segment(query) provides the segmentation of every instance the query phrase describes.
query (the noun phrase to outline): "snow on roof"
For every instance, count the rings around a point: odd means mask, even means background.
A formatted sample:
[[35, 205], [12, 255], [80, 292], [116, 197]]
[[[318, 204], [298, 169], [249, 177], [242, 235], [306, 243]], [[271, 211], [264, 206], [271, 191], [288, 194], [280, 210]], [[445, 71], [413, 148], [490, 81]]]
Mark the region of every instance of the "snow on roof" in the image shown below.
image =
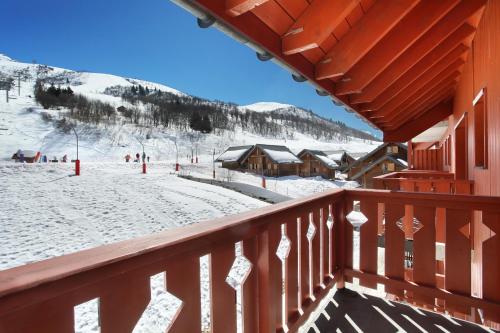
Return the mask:
[[276, 163], [291, 164], [300, 164], [304, 162], [295, 155], [285, 146], [273, 145], [261, 145], [259, 144], [255, 146], [258, 147], [272, 160]]
[[402, 159], [398, 159], [400, 158], [396, 159], [402, 164], [406, 166], [408, 166], [408, 165], [407, 161], [406, 161]]
[[258, 112], [268, 112], [273, 111], [278, 109], [282, 109], [294, 107], [293, 105], [279, 103], [273, 102], [259, 102], [252, 104], [248, 105], [240, 106], [237, 108], [241, 111], [248, 110]]
[[337, 168], [339, 165], [323, 151], [317, 150], [304, 149], [297, 155], [301, 157], [303, 153], [309, 153], [319, 160], [325, 165], [330, 168]]
[[327, 155], [328, 158], [335, 161], [340, 161], [342, 157], [343, 153], [337, 153], [333, 154]]
[[248, 152], [253, 146], [238, 146], [234, 147], [230, 147], [222, 154], [215, 160], [218, 162], [236, 162], [242, 158], [244, 154]]
[[331, 168], [335, 168], [338, 167], [338, 164], [333, 160], [328, 157], [323, 155], [315, 154], [314, 156], [321, 160], [321, 161], [329, 167]]

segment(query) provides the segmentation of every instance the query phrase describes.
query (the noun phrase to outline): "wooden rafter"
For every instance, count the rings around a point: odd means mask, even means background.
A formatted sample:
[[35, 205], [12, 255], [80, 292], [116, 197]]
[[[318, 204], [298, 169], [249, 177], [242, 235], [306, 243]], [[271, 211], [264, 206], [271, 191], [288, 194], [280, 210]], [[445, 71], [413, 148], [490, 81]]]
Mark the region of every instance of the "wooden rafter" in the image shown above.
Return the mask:
[[[350, 102], [353, 104], [365, 103], [378, 100], [383, 95], [388, 97], [402, 89], [408, 84], [412, 82], [412, 78], [416, 77], [440, 60], [455, 48], [459, 47], [463, 48], [462, 42], [473, 34], [475, 30], [472, 26], [465, 24], [450, 35], [442, 42], [433, 35], [428, 38], [432, 43], [428, 43], [423, 47], [418, 47], [423, 43], [418, 42], [400, 58], [396, 62], [392, 64], [364, 90], [362, 93], [350, 96]], [[416, 63], [411, 60], [413, 59], [417, 60], [421, 55], [425, 56]]]
[[[316, 66], [316, 79], [320, 80], [328, 78], [337, 78], [343, 76], [350, 69], [365, 55], [416, 5], [418, 4], [418, 0], [402, 0], [398, 1], [390, 0], [378, 0], [358, 22], [352, 28], [325, 56]], [[380, 18], [382, 12], [384, 16], [384, 20]]]
[[391, 124], [391, 127], [396, 127], [403, 122], [410, 119], [424, 111], [431, 105], [433, 101], [436, 102], [443, 99], [444, 97], [439, 98], [440, 94], [445, 94], [444, 91], [454, 90], [459, 77], [460, 73], [459, 71], [453, 73], [443, 80], [427, 91], [427, 93], [414, 103], [413, 103], [407, 108], [405, 108], [404, 112], [398, 113], [393, 114], [387, 117], [387, 121]]
[[283, 37], [282, 47], [284, 54], [289, 55], [305, 51], [317, 47], [326, 40], [335, 29], [355, 7], [359, 5], [358, 0], [336, 0], [334, 1], [314, 1], [309, 6], [297, 20]]
[[427, 110], [423, 115], [418, 118], [418, 121], [409, 122], [392, 131], [384, 132], [384, 142], [403, 142], [408, 141], [417, 135], [449, 116], [453, 113], [453, 108], [451, 100], [449, 99], [442, 102]]
[[423, 110], [432, 105], [438, 102], [444, 98], [446, 93], [455, 89], [456, 81], [453, 81], [447, 85], [442, 86], [433, 91], [426, 96], [419, 100], [414, 101], [414, 102], [402, 109], [400, 113], [396, 116], [396, 120], [392, 122], [386, 118], [381, 118], [376, 122], [380, 125], [385, 129], [389, 129], [398, 127], [394, 123], [403, 119], [407, 119], [404, 114], [408, 115], [413, 114], [419, 110]]
[[[459, 58], [463, 56], [468, 49], [465, 45], [461, 44], [436, 63], [430, 66], [426, 63], [419, 66], [415, 66], [397, 81], [397, 84], [393, 84], [392, 89], [387, 89], [384, 93], [377, 97], [373, 102], [361, 105], [363, 111], [367, 110], [372, 111], [378, 110], [403, 94], [409, 90], [414, 92], [416, 86], [427, 78], [433, 77], [451, 64], [452, 64]], [[427, 64], [427, 68], [423, 66]], [[410, 85], [414, 83], [413, 87]]]
[[422, 1], [409, 13], [362, 59], [346, 74], [348, 80], [338, 83], [336, 90], [336, 94], [342, 95], [360, 92], [364, 88], [378, 75], [393, 62], [434, 25], [450, 11], [461, 0], [441, 0], [439, 1]]
[[406, 105], [410, 102], [417, 100], [426, 94], [429, 89], [441, 81], [454, 73], [461, 66], [466, 62], [462, 59], [457, 59], [451, 63], [449, 62], [440, 63], [432, 68], [431, 70], [422, 75], [421, 79], [401, 91], [400, 94], [387, 103], [384, 107], [374, 112], [369, 113], [373, 115], [376, 114], [378, 115], [387, 116], [399, 111], [402, 106]]
[[413, 118], [424, 112], [429, 108], [450, 96], [454, 93], [457, 83], [456, 79], [454, 80], [450, 80], [448, 84], [443, 86], [417, 102], [410, 107], [406, 109], [404, 113], [401, 113], [384, 125], [384, 129], [388, 130], [396, 128], [409, 121]]
[[225, 0], [226, 6], [226, 11], [230, 16], [234, 16], [235, 17], [243, 14], [268, 1], [269, 0]]
[[351, 102], [356, 103], [371, 102], [377, 96], [421, 59], [436, 48], [446, 49], [450, 50], [460, 42], [473, 34], [475, 30], [473, 26], [466, 24], [468, 20], [482, 10], [485, 6], [486, 0], [470, 0], [462, 1], [452, 10], [447, 15], [395, 61], [381, 73], [359, 94], [352, 97]]

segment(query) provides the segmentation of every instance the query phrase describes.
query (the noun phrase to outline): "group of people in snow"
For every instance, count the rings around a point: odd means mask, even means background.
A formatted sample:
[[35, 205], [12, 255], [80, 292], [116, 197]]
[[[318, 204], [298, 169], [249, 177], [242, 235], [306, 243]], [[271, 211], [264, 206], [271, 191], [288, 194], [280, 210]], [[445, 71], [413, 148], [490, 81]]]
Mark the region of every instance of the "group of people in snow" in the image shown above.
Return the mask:
[[65, 154], [60, 160], [55, 156], [51, 159], [48, 158], [47, 155], [43, 155], [38, 150], [38, 152], [27, 150], [23, 150], [19, 149], [16, 153], [13, 154], [12, 159], [17, 162], [24, 163], [37, 163], [35, 162], [42, 163], [55, 162], [59, 162], [59, 161], [64, 163], [68, 162], [68, 156]]
[[[149, 164], [150, 159], [149, 155], [148, 157], [143, 151], [142, 158], [142, 163], [144, 163], [147, 161]], [[138, 153], [136, 153], [135, 157], [136, 158], [132, 161], [138, 163], [141, 161], [141, 155]], [[127, 163], [131, 161], [132, 157], [130, 154], [127, 154], [124, 158]]]

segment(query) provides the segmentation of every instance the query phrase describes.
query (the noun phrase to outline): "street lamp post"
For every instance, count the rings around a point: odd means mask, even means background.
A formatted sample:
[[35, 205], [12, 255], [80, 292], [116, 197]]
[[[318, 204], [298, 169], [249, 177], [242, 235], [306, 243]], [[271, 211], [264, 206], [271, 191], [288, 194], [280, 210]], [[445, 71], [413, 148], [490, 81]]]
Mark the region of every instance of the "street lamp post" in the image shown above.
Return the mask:
[[213, 179], [215, 179], [215, 147], [213, 150]]
[[78, 135], [74, 126], [72, 128], [76, 137], [76, 143], [77, 151], [75, 163], [75, 175], [78, 176], [80, 175], [80, 168], [79, 151], [79, 140]]

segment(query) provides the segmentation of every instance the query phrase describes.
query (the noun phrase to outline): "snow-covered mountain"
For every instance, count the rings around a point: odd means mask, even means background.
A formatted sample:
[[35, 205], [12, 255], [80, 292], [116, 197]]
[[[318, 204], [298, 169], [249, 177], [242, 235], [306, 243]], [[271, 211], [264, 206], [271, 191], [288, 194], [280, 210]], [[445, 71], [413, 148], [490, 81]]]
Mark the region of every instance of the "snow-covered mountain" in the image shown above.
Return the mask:
[[[142, 149], [140, 141], [144, 144], [146, 152], [155, 160], [171, 160], [179, 157], [190, 155], [192, 150], [198, 150], [198, 155], [218, 154], [230, 145], [263, 143], [268, 144], [285, 144], [296, 152], [304, 148], [332, 150], [337, 149], [345, 149], [355, 152], [369, 151], [379, 143], [370, 139], [366, 133], [336, 124], [320, 117], [309, 111], [292, 105], [270, 102], [261, 102], [249, 105], [232, 107], [238, 112], [248, 116], [248, 112], [264, 114], [265, 119], [276, 126], [280, 136], [263, 135], [238, 125], [229, 126], [227, 130], [216, 130], [209, 134], [204, 134], [185, 128], [175, 128], [163, 126], [154, 127], [143, 123], [130, 123], [118, 112], [114, 123], [92, 123], [76, 121], [80, 142], [80, 158], [104, 160], [117, 160], [129, 153], [134, 154]], [[82, 72], [44, 65], [18, 62], [0, 53], [0, 81], [13, 80], [8, 103], [4, 91], [0, 91], [0, 159], [6, 160], [18, 149], [36, 150], [41, 151], [49, 156], [61, 156], [66, 153], [71, 158], [75, 157], [75, 139], [71, 132], [66, 133], [57, 128], [58, 121], [68, 116], [68, 109], [62, 108], [45, 110], [34, 100], [34, 89], [37, 79], [43, 79], [46, 84], [70, 88], [76, 94], [82, 95], [89, 99], [104, 102], [114, 107], [137, 108], [141, 112], [148, 113], [148, 106], [140, 101], [125, 100], [119, 93], [110, 93], [110, 91], [121, 92], [140, 86], [152, 91], [159, 92], [171, 97], [176, 96], [181, 100], [193, 100], [197, 103], [222, 103], [197, 99], [165, 85], [107, 74]], [[332, 131], [346, 130], [341, 140], [316, 138], [309, 133], [298, 130], [288, 124], [296, 122], [298, 118], [304, 119], [331, 127]], [[228, 115], [229, 122], [234, 121], [234, 116]], [[310, 122], [303, 127], [311, 127]], [[223, 104], [223, 108], [230, 104]]]

